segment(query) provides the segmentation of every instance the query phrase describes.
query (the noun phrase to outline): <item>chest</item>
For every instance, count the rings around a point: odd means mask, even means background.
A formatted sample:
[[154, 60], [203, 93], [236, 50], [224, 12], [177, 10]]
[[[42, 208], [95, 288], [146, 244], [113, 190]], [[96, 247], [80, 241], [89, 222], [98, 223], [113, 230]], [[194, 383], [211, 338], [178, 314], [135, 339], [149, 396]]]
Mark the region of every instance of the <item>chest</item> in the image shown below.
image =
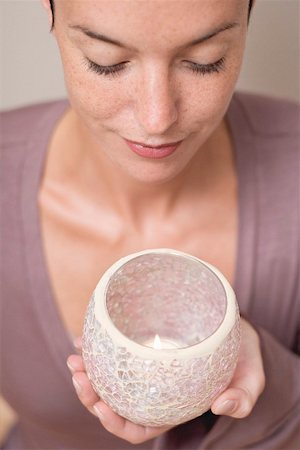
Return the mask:
[[66, 330], [74, 337], [82, 334], [83, 323], [86, 309], [92, 293], [100, 277], [109, 266], [119, 258], [128, 254], [148, 248], [168, 247], [177, 249], [194, 255], [213, 264], [221, 270], [232, 284], [234, 280], [237, 239], [237, 210], [232, 199], [232, 204], [225, 215], [223, 206], [222, 211], [215, 207], [212, 220], [203, 222], [194, 212], [184, 227], [162, 222], [151, 232], [146, 235], [133, 229], [129, 224], [123, 223], [118, 231], [101, 227], [100, 223], [108, 220], [104, 212], [99, 211], [98, 227], [89, 221], [75, 215], [60, 212], [50, 207], [49, 199], [41, 191], [39, 203], [45, 260], [49, 276], [55, 303], [60, 317]]

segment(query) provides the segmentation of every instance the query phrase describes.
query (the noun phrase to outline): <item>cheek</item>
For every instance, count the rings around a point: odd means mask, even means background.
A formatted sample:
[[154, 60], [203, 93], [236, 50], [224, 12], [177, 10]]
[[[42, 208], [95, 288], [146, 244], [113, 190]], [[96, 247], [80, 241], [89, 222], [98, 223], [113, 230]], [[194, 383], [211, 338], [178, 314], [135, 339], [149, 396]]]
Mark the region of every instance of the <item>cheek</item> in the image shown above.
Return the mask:
[[68, 97], [73, 108], [82, 119], [89, 125], [91, 120], [102, 123], [118, 115], [119, 111], [123, 109], [127, 101], [125, 94], [126, 90], [122, 86], [121, 81], [110, 81], [99, 75], [91, 73], [86, 66], [83, 59], [79, 59], [65, 54], [61, 51], [66, 88], [68, 93]]
[[227, 61], [223, 71], [217, 74], [200, 76], [195, 82], [187, 86], [185, 95], [183, 96], [184, 100], [184, 114], [190, 119], [193, 124], [193, 129], [206, 127], [212, 129], [218, 124], [225, 114], [228, 107], [234, 91], [239, 73], [241, 64], [241, 58], [233, 58]]
[[187, 95], [184, 96], [185, 100], [185, 104], [183, 110], [184, 123], [190, 122], [189, 128], [193, 131], [201, 130], [202, 132], [206, 129], [208, 133], [215, 128], [223, 117], [230, 101], [233, 91], [234, 85], [225, 81], [223, 76], [220, 74], [215, 76], [210, 77], [209, 81], [205, 80], [205, 77], [197, 83], [194, 83], [195, 89]]

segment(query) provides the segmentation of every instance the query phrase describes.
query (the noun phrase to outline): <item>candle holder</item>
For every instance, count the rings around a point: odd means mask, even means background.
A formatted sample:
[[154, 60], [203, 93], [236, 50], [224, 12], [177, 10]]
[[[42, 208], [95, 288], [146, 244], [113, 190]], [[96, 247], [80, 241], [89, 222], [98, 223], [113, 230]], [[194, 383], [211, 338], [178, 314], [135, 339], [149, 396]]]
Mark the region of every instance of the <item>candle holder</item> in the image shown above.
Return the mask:
[[225, 278], [215, 267], [188, 254], [170, 249], [155, 249], [132, 254], [119, 260], [106, 271], [98, 283], [88, 306], [84, 324], [82, 353], [87, 374], [95, 391], [118, 414], [136, 423], [147, 426], [173, 426], [195, 418], [209, 409], [213, 401], [229, 384], [236, 365], [240, 342], [240, 324], [238, 308], [234, 292]]

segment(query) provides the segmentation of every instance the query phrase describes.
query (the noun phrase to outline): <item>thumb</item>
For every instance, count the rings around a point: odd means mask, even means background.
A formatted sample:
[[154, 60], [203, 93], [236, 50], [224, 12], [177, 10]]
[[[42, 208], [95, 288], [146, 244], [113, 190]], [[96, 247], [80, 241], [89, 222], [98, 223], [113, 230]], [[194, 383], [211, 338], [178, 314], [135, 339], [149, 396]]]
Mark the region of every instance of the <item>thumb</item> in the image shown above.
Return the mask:
[[261, 353], [259, 337], [256, 331], [249, 323], [242, 319], [241, 324], [242, 339], [239, 358], [235, 372], [230, 384], [226, 390], [215, 400], [211, 408], [212, 412], [219, 415], [227, 415], [236, 418], [244, 418], [250, 414], [265, 386], [265, 378]]

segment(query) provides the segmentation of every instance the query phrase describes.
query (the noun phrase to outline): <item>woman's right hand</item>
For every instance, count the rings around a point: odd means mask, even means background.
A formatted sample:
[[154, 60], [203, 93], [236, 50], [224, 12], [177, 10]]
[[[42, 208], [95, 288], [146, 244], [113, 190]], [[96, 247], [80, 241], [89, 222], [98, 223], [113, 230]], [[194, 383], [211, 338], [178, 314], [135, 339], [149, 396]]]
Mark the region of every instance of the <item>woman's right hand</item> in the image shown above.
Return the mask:
[[[118, 415], [103, 401], [102, 401], [94, 390], [88, 378], [86, 373], [82, 356], [78, 354], [71, 354], [67, 360], [67, 364], [72, 374], [72, 378], [73, 384], [79, 399], [84, 406], [94, 415], [98, 417], [101, 423], [105, 429], [116, 436], [133, 444], [139, 444], [156, 437], [167, 431], [171, 427], [145, 427], [134, 423]], [[77, 338], [76, 342], [76, 346], [81, 352], [81, 338]]]

